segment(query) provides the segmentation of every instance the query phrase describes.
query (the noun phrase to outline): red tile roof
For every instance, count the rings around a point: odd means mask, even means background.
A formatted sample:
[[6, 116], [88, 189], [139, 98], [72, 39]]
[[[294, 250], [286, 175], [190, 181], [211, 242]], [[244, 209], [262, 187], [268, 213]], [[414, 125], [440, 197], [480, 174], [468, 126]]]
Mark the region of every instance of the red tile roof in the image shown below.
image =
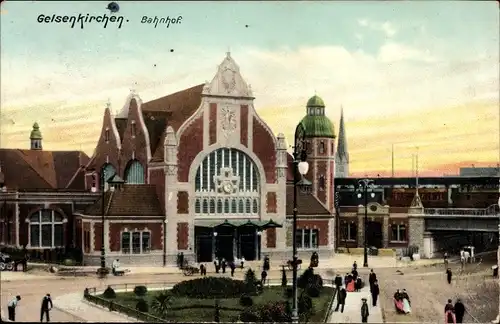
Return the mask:
[[[297, 197], [297, 203], [298, 215], [331, 215], [330, 211], [312, 194], [301, 193], [299, 189]], [[293, 189], [293, 185], [287, 185], [286, 192], [286, 215], [289, 216], [293, 215], [293, 206], [294, 202], [293, 197], [294, 193]]]
[[[88, 162], [89, 158], [85, 153], [77, 151], [56, 151], [34, 150], [8, 149], [0, 149], [0, 162], [5, 179], [5, 184], [8, 188], [17, 189], [51, 189], [66, 188], [74, 178], [75, 173], [79, 172], [82, 166]], [[84, 183], [82, 181], [72, 183], [73, 189], [84, 189]]]
[[[110, 216], [164, 216], [165, 214], [162, 208], [154, 185], [140, 185], [125, 184], [121, 188], [114, 191], [113, 192], [109, 191], [105, 193], [105, 201], [106, 211], [105, 215]], [[83, 211], [83, 215], [89, 215], [98, 216], [102, 215], [102, 195], [101, 198], [94, 204], [90, 206]]]

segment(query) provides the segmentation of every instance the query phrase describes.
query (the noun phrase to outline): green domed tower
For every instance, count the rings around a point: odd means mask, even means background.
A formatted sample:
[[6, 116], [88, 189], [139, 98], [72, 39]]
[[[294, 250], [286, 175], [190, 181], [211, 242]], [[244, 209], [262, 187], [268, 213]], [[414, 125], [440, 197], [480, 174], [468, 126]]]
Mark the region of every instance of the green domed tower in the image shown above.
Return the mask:
[[325, 114], [325, 105], [323, 99], [316, 95], [307, 100], [306, 111], [306, 116], [299, 122], [303, 125], [308, 145], [308, 152], [307, 161], [309, 162], [310, 168], [307, 177], [313, 184], [313, 194], [329, 209], [333, 211], [333, 183], [335, 171], [335, 130], [332, 122]]
[[30, 136], [31, 150], [42, 150], [42, 135], [40, 129], [40, 128], [37, 122], [36, 121], [33, 125], [32, 132], [31, 130]]

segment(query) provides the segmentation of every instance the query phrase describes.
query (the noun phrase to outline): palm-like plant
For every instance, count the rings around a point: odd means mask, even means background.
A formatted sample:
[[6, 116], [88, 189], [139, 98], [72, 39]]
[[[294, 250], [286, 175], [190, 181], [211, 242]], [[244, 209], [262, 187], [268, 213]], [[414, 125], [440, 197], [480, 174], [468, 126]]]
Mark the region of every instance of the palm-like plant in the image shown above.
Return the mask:
[[155, 296], [152, 302], [151, 307], [160, 317], [165, 318], [166, 318], [167, 314], [167, 310], [171, 303], [172, 296], [166, 291], [163, 291]]

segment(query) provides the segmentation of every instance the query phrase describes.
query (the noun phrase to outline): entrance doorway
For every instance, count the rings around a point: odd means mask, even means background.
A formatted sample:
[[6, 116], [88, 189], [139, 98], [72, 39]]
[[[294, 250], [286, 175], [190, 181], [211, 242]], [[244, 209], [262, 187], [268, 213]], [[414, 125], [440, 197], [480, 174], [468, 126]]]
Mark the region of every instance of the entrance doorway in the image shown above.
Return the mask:
[[200, 227], [195, 227], [195, 234], [196, 246], [195, 244], [197, 262], [211, 262], [213, 255], [213, 233], [212, 229], [208, 228]]
[[214, 229], [214, 236], [216, 232], [217, 233], [215, 237], [215, 255], [218, 259], [233, 260], [234, 256], [234, 248], [235, 228], [228, 226], [219, 226]]
[[238, 229], [239, 237], [240, 257], [244, 257], [248, 261], [259, 260], [257, 245], [260, 238], [257, 234], [256, 228], [252, 226], [243, 226]]
[[369, 246], [373, 246], [378, 248], [382, 248], [383, 246], [383, 241], [382, 224], [379, 222], [373, 221], [369, 221], [367, 222], [366, 235], [367, 245]]

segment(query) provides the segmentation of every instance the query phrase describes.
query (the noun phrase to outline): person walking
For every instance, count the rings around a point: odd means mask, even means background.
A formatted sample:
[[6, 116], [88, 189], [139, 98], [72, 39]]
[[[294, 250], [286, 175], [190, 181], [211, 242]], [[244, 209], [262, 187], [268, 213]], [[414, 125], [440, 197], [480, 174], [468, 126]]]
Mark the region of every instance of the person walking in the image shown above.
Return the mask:
[[44, 314], [48, 323], [50, 320], [49, 312], [53, 307], [53, 305], [52, 300], [50, 294], [46, 294], [42, 300], [41, 309], [40, 322], [43, 322]]
[[8, 306], [8, 317], [10, 321], [15, 322], [15, 317], [16, 313], [15, 311], [19, 301], [21, 300], [21, 296], [19, 295], [18, 295], [10, 301], [9, 302], [7, 306]]
[[371, 288], [374, 282], [377, 281], [377, 277], [372, 268], [369, 275], [369, 280], [370, 288]]
[[371, 287], [372, 305], [374, 307], [378, 306], [377, 305], [377, 302], [380, 291], [379, 287], [378, 282], [379, 281], [375, 280], [372, 285]]
[[457, 301], [454, 306], [455, 313], [456, 323], [462, 323], [465, 313], [465, 307], [463, 303], [462, 304], [461, 299], [457, 299]]
[[361, 322], [363, 323], [367, 323], [368, 321], [369, 313], [369, 309], [367, 304], [367, 300], [366, 298], [362, 298], [361, 315]]
[[229, 265], [230, 267], [231, 273], [231, 277], [234, 277], [234, 273], [236, 268], [235, 262], [233, 261], [231, 261]]
[[264, 286], [266, 282], [267, 275], [267, 271], [265, 270], [264, 269], [261, 273], [261, 280], [262, 286]]
[[341, 313], [343, 313], [345, 305], [345, 303], [347, 292], [345, 288], [343, 287], [339, 290], [337, 300], [337, 305], [334, 311], [337, 312], [339, 309], [340, 307]]
[[340, 290], [342, 286], [342, 277], [338, 274], [337, 274], [334, 281], [337, 291], [341, 291]]
[[452, 278], [452, 272], [450, 268], [448, 268], [446, 272], [447, 277], [447, 281], [450, 285], [451, 284]]

